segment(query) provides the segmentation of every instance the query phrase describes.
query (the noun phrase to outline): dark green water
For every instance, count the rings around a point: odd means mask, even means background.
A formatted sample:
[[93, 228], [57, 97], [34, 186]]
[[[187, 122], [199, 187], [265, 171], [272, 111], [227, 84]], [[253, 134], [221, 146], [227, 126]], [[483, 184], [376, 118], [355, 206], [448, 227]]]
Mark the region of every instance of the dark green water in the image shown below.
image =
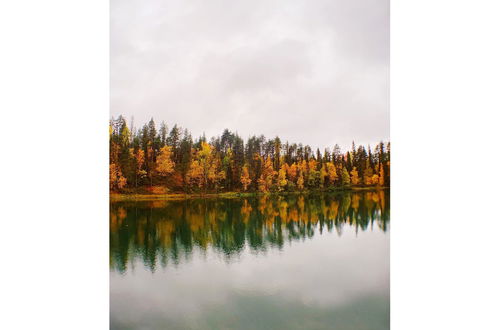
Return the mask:
[[258, 198], [111, 203], [110, 219], [110, 315], [111, 329], [389, 329], [389, 227], [390, 211], [388, 190], [370, 192]]

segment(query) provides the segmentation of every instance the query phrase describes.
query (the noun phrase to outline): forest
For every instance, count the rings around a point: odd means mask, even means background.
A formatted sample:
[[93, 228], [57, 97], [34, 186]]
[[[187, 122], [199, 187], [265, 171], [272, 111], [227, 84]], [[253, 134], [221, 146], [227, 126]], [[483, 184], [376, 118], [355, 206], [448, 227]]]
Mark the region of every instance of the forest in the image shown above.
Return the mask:
[[110, 119], [109, 130], [109, 176], [110, 192], [117, 193], [166, 194], [171, 193], [198, 194], [229, 192], [249, 192], [270, 193], [349, 189], [359, 187], [390, 187], [390, 142], [380, 142], [373, 147], [352, 144], [351, 150], [343, 152], [337, 144], [331, 148], [313, 150], [309, 145], [283, 142], [277, 137], [269, 139], [262, 135], [249, 137], [246, 142], [238, 134], [227, 129], [223, 131], [221, 136], [213, 137], [208, 141], [204, 134], [195, 140], [188, 130], [175, 125], [169, 129], [165, 122], [161, 122], [158, 130], [153, 119], [139, 128], [134, 127], [133, 119], [129, 126], [123, 116]]

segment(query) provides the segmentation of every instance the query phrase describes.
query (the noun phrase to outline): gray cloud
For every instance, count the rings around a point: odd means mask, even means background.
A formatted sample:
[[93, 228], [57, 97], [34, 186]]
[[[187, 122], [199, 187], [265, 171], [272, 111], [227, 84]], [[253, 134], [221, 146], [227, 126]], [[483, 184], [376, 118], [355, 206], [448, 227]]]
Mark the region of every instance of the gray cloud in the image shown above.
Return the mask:
[[176, 123], [191, 130], [195, 137], [205, 132], [208, 137], [220, 134], [225, 127], [237, 131], [245, 138], [252, 134], [278, 135], [284, 140], [309, 144], [313, 147], [331, 147], [335, 142], [346, 148], [353, 141], [366, 144], [389, 138], [389, 1], [382, 0], [252, 1], [216, 0], [212, 1], [142, 0], [111, 0], [111, 115], [134, 116], [136, 124], [141, 125], [153, 117], [158, 122], [164, 119], [170, 127]]

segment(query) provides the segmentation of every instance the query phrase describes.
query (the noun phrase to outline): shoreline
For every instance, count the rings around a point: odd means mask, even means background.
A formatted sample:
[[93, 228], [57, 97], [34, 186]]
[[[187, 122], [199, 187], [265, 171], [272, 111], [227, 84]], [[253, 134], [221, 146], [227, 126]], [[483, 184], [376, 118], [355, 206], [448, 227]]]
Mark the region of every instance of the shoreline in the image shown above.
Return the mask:
[[350, 187], [346, 188], [338, 188], [331, 190], [311, 190], [292, 192], [269, 192], [265, 193], [257, 192], [223, 192], [217, 193], [195, 194], [174, 193], [160, 194], [123, 193], [110, 192], [109, 197], [109, 202], [134, 201], [143, 201], [166, 200], [177, 200], [200, 199], [223, 198], [232, 198], [255, 197], [267, 195], [273, 196], [302, 195], [321, 193], [334, 193], [351, 192], [370, 191], [389, 190], [391, 187]]

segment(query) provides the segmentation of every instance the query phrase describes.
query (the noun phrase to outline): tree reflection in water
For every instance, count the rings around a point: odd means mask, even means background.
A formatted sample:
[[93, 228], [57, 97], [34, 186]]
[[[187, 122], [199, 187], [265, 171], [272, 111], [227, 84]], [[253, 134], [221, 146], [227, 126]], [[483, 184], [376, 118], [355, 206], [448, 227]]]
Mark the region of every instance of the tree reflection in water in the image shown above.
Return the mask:
[[386, 233], [390, 218], [389, 191], [379, 190], [366, 192], [353, 192], [334, 194], [273, 196], [266, 195], [253, 198], [229, 199], [196, 199], [181, 201], [162, 201], [123, 203], [111, 203], [110, 208], [110, 269], [124, 274], [137, 258], [153, 273], [157, 267], [177, 266], [183, 262], [188, 262], [194, 249], [199, 249], [205, 253], [210, 249], [216, 253], [222, 255], [227, 262], [235, 260], [246, 247], [254, 253], [263, 253], [269, 249], [283, 249], [286, 242], [305, 240], [325, 231], [330, 232], [334, 230], [340, 237], [344, 226], [353, 226], [357, 232], [371, 229], [376, 226]]

